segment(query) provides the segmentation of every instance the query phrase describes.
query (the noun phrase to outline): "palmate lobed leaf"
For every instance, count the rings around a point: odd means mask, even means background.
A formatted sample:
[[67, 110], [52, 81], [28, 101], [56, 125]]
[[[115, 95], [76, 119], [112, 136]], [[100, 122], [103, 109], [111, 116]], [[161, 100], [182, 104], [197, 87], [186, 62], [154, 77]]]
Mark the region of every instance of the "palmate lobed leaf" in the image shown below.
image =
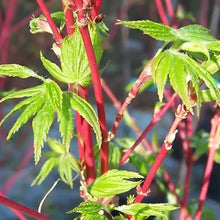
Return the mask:
[[47, 82], [47, 92], [49, 96], [49, 98], [53, 106], [54, 110], [56, 110], [58, 113], [61, 112], [62, 108], [62, 104], [63, 98], [62, 91], [58, 85], [53, 81], [48, 79], [46, 82]]
[[61, 142], [55, 139], [47, 138], [47, 143], [48, 141], [49, 146], [52, 150], [53, 151], [57, 153], [58, 154], [63, 154], [65, 153], [65, 149], [64, 146], [60, 143]]
[[17, 132], [21, 127], [23, 125], [35, 115], [41, 108], [45, 101], [45, 97], [44, 96], [40, 97], [39, 96], [35, 96], [34, 99], [30, 100], [33, 101], [28, 105], [26, 107], [19, 117], [18, 117], [16, 121], [10, 130], [8, 134], [6, 139], [9, 140], [13, 134]]
[[94, 196], [102, 198], [112, 196], [126, 192], [135, 187], [142, 182], [141, 181], [140, 179], [143, 179], [143, 176], [137, 173], [129, 171], [120, 170], [112, 169], [114, 170], [110, 170], [101, 176], [97, 178], [93, 184], [89, 187], [89, 192]]
[[98, 146], [101, 147], [102, 139], [100, 127], [99, 123], [98, 118], [94, 110], [90, 104], [85, 100], [74, 93], [66, 93], [69, 97], [70, 99], [70, 103], [73, 109], [74, 110], [78, 112], [89, 124], [93, 129], [94, 133], [95, 133]]
[[70, 102], [70, 97], [68, 94], [64, 93], [63, 92], [63, 96], [62, 109], [60, 114], [58, 113], [59, 126], [59, 130], [61, 134], [62, 140], [62, 142], [65, 147], [67, 152], [69, 151], [70, 143], [73, 137], [74, 133], [73, 115], [73, 114]]
[[162, 103], [163, 93], [164, 86], [167, 80], [167, 76], [169, 75], [172, 63], [172, 55], [169, 53], [165, 51], [165, 52], [160, 54], [153, 63], [152, 65], [153, 79], [156, 85], [157, 85], [158, 91], [158, 92], [159, 99]]
[[116, 210], [129, 215], [131, 215], [134, 217], [131, 219], [135, 219], [139, 217], [146, 218], [152, 216], [156, 216], [161, 217], [168, 220], [168, 218], [166, 214], [165, 213], [176, 209], [179, 207], [169, 204], [165, 203], [149, 204], [151, 203], [146, 204], [142, 203], [132, 203], [134, 204], [127, 205], [123, 205], [115, 208], [115, 210]]
[[43, 165], [41, 168], [41, 169], [39, 173], [32, 183], [31, 186], [32, 184], [32, 186], [36, 184], [40, 185], [50, 173], [57, 165], [59, 161], [59, 158], [49, 158]]
[[43, 106], [35, 117], [32, 122], [33, 131], [34, 135], [34, 152], [35, 164], [37, 164], [38, 163], [41, 156], [41, 149], [43, 146], [45, 139], [46, 141], [47, 135], [54, 119], [54, 110], [52, 104], [51, 104], [49, 99], [47, 99]]
[[28, 105], [34, 101], [38, 99], [38, 97], [37, 96], [33, 96], [33, 97], [28, 98], [20, 102], [11, 109], [4, 117], [1, 121], [0, 124], [0, 126], [3, 124], [6, 119], [14, 113], [18, 111], [19, 110], [23, 109], [24, 107]]
[[177, 38], [177, 30], [173, 28], [169, 27], [159, 23], [153, 22], [149, 20], [130, 21], [124, 21], [118, 20], [117, 24], [121, 24], [128, 28], [137, 29], [143, 31], [143, 33], [148, 35], [156, 39], [157, 40], [165, 41], [166, 42], [175, 41]]
[[180, 49], [185, 50], [183, 51], [198, 52], [203, 54], [207, 57], [208, 61], [210, 58], [209, 51], [205, 45], [199, 42], [185, 42], [187, 43], [183, 43], [180, 47]]
[[[143, 33], [148, 35], [156, 39], [157, 40], [159, 40], [167, 42], [202, 42], [207, 45], [206, 46], [207, 48], [215, 50], [214, 48], [215, 42], [218, 46], [219, 45], [219, 41], [211, 35], [211, 31], [206, 28], [200, 25], [196, 24], [186, 26], [179, 29], [175, 29], [159, 23], [150, 21], [150, 20], [128, 21], [120, 21], [119, 19], [118, 24], [121, 24], [129, 28], [136, 29], [143, 31]], [[219, 51], [219, 49], [216, 50]]]
[[86, 202], [81, 202], [78, 207], [75, 208], [70, 211], [67, 212], [68, 214], [77, 212], [85, 215], [89, 214], [91, 215], [98, 214], [101, 209], [105, 207], [100, 203], [93, 201], [84, 201]]
[[35, 72], [28, 68], [27, 67], [16, 64], [4, 64], [0, 65], [0, 77], [8, 76], [9, 77], [18, 77], [23, 79], [31, 77], [39, 78], [39, 77]]
[[45, 58], [41, 52], [40, 54], [40, 58], [45, 68], [50, 74], [52, 76], [56, 79], [60, 81], [61, 82], [68, 83], [72, 83], [74, 82], [72, 78], [71, 77], [69, 78], [67, 74], [65, 75], [62, 71], [58, 65]]
[[192, 113], [192, 106], [189, 98], [187, 80], [187, 73], [186, 73], [184, 68], [184, 64], [180, 58], [179, 57], [179, 56], [172, 55], [172, 63], [169, 76], [170, 80], [170, 84], [171, 84], [173, 88], [179, 95], [187, 109]]
[[45, 84], [43, 84], [41, 85], [29, 88], [16, 91], [12, 91], [9, 93], [4, 97], [0, 100], [0, 103], [7, 100], [12, 99], [20, 98], [29, 97], [40, 94], [41, 92], [41, 94], [45, 92]]
[[220, 68], [220, 53], [215, 53], [217, 54], [213, 54], [210, 59], [211, 60], [206, 61], [204, 65], [204, 68], [211, 74], [213, 74], [217, 72]]
[[[65, 37], [65, 38], [62, 44], [61, 51], [61, 68], [63, 72], [63, 74], [73, 82], [76, 84], [80, 84], [80, 85], [85, 87], [91, 84], [91, 75], [87, 57], [84, 45], [78, 28], [76, 28], [74, 34], [70, 36]], [[102, 53], [103, 52], [101, 44], [101, 39], [99, 35], [99, 33], [96, 26], [92, 24], [89, 28], [90, 35], [95, 54], [97, 63], [99, 63], [101, 59]]]
[[59, 160], [58, 169], [59, 174], [62, 180], [68, 184], [72, 189], [73, 187], [73, 170], [77, 172], [80, 172], [80, 168], [79, 163], [76, 158], [69, 154], [70, 155], [62, 155]]
[[208, 42], [217, 41], [217, 39], [212, 36], [210, 30], [202, 26], [197, 24], [192, 24], [194, 25], [189, 25], [178, 29], [178, 34], [179, 40], [195, 42]]
[[[216, 100], [219, 104], [220, 94], [219, 89], [208, 71], [194, 60], [188, 56], [182, 53], [172, 50], [166, 50], [158, 55], [153, 62], [151, 67], [152, 71], [152, 75], [155, 82], [158, 88], [158, 95], [161, 100], [163, 96], [163, 92], [166, 81], [167, 75], [169, 75], [170, 83], [173, 88], [179, 95], [188, 110], [192, 113], [192, 107], [195, 103], [193, 102], [196, 101], [197, 107], [197, 113], [198, 115], [202, 99], [200, 98], [201, 94], [200, 87], [202, 80], [210, 90], [210, 95], [213, 96], [211, 100]], [[196, 96], [196, 100], [192, 101], [190, 97], [193, 91], [190, 91], [189, 89], [190, 84], [193, 89]]]

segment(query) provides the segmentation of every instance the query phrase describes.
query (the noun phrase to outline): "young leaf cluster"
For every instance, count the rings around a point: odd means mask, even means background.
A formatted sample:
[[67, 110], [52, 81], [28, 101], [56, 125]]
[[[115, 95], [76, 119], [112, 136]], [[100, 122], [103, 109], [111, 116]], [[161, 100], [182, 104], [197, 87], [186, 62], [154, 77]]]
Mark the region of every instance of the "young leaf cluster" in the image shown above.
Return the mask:
[[[85, 119], [94, 130], [97, 140], [98, 145], [100, 148], [102, 138], [97, 116], [91, 105], [85, 100], [74, 93], [65, 92], [61, 90], [57, 83], [50, 79], [46, 79], [36, 74], [29, 68], [13, 64], [6, 65], [0, 65], [0, 76], [11, 76], [23, 78], [35, 77], [41, 80], [42, 84], [34, 87], [8, 93], [0, 101], [1, 102], [12, 99], [25, 98], [13, 107], [5, 116], [1, 121], [0, 126], [9, 117], [16, 112], [21, 111], [21, 113], [10, 130], [7, 136], [7, 141], [25, 124], [32, 118], [33, 118], [32, 124], [34, 136], [34, 147], [35, 163], [39, 162], [41, 155], [41, 151], [47, 138], [50, 128], [54, 120], [54, 114], [57, 113], [58, 117], [60, 131], [62, 139], [62, 144], [64, 147], [66, 153], [60, 166], [60, 174], [62, 173], [65, 167], [72, 163], [67, 156], [69, 152], [70, 144], [74, 133], [73, 118], [73, 114], [72, 110], [78, 111], [81, 116]], [[54, 162], [47, 162], [50, 171], [56, 164], [55, 159], [50, 160]], [[63, 174], [63, 179], [70, 179], [67, 174]]]
[[[121, 213], [134, 216], [131, 219], [145, 219], [151, 216], [156, 216], [161, 217], [164, 219], [168, 219], [166, 213], [178, 208], [177, 206], [163, 203], [159, 204], [147, 204], [137, 203], [119, 206], [113, 205], [103, 205], [95, 201], [84, 201], [79, 206], [68, 212], [69, 214], [77, 212], [85, 219], [96, 219], [94, 218], [100, 219], [126, 219], [121, 215], [114, 218], [111, 214], [111, 211], [114, 210], [118, 211]], [[94, 183], [89, 187], [89, 191], [91, 195], [95, 198], [100, 198], [109, 197], [126, 192], [135, 187], [141, 183], [142, 176], [140, 174], [133, 172], [113, 169], [104, 174], [96, 179]]]
[[[210, 97], [209, 101], [215, 100], [220, 104], [220, 92], [212, 76], [211, 75], [219, 69], [219, 62], [220, 42], [212, 36], [209, 30], [200, 25], [190, 25], [177, 29], [147, 20], [144, 21], [119, 21], [118, 23], [127, 26], [125, 27], [141, 30], [145, 34], [149, 35], [157, 40], [164, 41], [165, 45], [159, 50], [155, 57], [151, 67], [153, 79], [157, 87], [160, 101], [162, 101], [163, 95], [163, 91], [169, 75], [169, 81], [174, 90], [177, 92], [188, 110], [192, 113], [192, 107], [197, 104], [198, 113], [202, 102], [202, 96], [201, 87], [204, 83], [208, 89]], [[166, 45], [169, 48], [164, 49]]]
[[[52, 76], [59, 81], [67, 84], [72, 83], [77, 87], [77, 85], [82, 85], [80, 86], [86, 87], [90, 85], [92, 80], [91, 79], [91, 75], [88, 61], [83, 42], [78, 28], [76, 26], [74, 33], [70, 36], [65, 37], [62, 43], [61, 50], [60, 59], [60, 63], [61, 67], [45, 58], [41, 52], [40, 58], [43, 64], [51, 76]], [[97, 63], [99, 63], [101, 59], [102, 55], [101, 39], [99, 33], [98, 29], [95, 25], [91, 25], [89, 29], [90, 31], [91, 40], [93, 45]]]
[[46, 152], [45, 155], [46, 155], [48, 159], [47, 160], [41, 168], [41, 170], [33, 182], [32, 185], [36, 184], [40, 185], [43, 181], [56, 166], [57, 168], [60, 176], [62, 180], [66, 183], [72, 188], [73, 188], [73, 175], [72, 171], [74, 171], [78, 173], [80, 172], [80, 168], [78, 160], [70, 153], [66, 153], [65, 145], [64, 145], [59, 141], [54, 139], [48, 138], [47, 141], [51, 150], [50, 152]]

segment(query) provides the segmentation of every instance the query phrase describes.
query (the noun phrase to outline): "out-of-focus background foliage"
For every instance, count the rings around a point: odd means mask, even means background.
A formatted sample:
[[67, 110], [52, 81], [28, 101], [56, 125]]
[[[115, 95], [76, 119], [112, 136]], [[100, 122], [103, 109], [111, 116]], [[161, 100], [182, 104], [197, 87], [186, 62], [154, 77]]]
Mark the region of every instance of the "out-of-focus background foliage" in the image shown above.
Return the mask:
[[[115, 24], [117, 19], [128, 20], [141, 20], [148, 19], [154, 21], [160, 22], [160, 20], [154, 0], [105, 0], [101, 9], [101, 13], [105, 15], [104, 21], [109, 29], [109, 35], [104, 40], [103, 46], [105, 50], [100, 69], [105, 68], [103, 77], [118, 99], [122, 101], [126, 94], [125, 89], [126, 85], [137, 77], [141, 69], [148, 59], [152, 58], [160, 44], [149, 37], [138, 31], [130, 30]], [[33, 16], [38, 16], [40, 12], [35, 1], [19, 0], [0, 0], [0, 64], [9, 63], [16, 63], [30, 67], [40, 74], [46, 76], [47, 74], [40, 61], [39, 54], [42, 50], [46, 57], [55, 60], [57, 60], [51, 49], [53, 41], [52, 35], [47, 34], [40, 34], [32, 35], [29, 30], [28, 20]], [[32, 157], [31, 145], [32, 141], [32, 133], [31, 128], [26, 126], [14, 136], [13, 140], [5, 147], [5, 136], [10, 126], [14, 119], [10, 119], [0, 130], [0, 192], [4, 193], [11, 198], [24, 204], [36, 210], [42, 197], [58, 177], [56, 172], [40, 186], [29, 187], [31, 183], [39, 170], [39, 166], [35, 167]], [[180, 27], [186, 25], [194, 23], [199, 23], [211, 29], [214, 36], [219, 39], [219, 34], [220, 0], [173, 0], [172, 3], [176, 13], [175, 25]], [[46, 201], [43, 212], [56, 219], [72, 219], [65, 212], [73, 208], [79, 201], [78, 199], [79, 195], [77, 190], [72, 192], [63, 183], [59, 183], [57, 188], [53, 191]], [[150, 112], [157, 99], [156, 91], [148, 90], [138, 96], [131, 106], [134, 116], [141, 121], [146, 115], [141, 111], [146, 111]], [[0, 79], [0, 87], [1, 91], [7, 91], [13, 89], [25, 88], [38, 83], [38, 81], [32, 80], [21, 80], [12, 78], [10, 79]], [[219, 187], [220, 183], [219, 165], [215, 164], [215, 166], [209, 193], [213, 208], [220, 205], [214, 201], [220, 202], [220, 191]], [[212, 114], [211, 108], [207, 106], [202, 110], [205, 115], [197, 124], [207, 130], [209, 129], [209, 120]], [[197, 176], [190, 190], [199, 189], [202, 179], [203, 168], [204, 164], [200, 163], [195, 172]], [[13, 213], [7, 208], [0, 205], [0, 219], [16, 219]], [[60, 10], [62, 6], [59, 0], [49, 0], [46, 1], [51, 12]], [[0, 106], [0, 117], [5, 114], [13, 103], [10, 102]], [[112, 113], [108, 118], [110, 125], [115, 118]], [[169, 123], [169, 115], [167, 121], [164, 122], [165, 132]], [[105, 97], [106, 103], [110, 103], [109, 99]], [[160, 193], [155, 193], [155, 197], [160, 196]], [[109, 114], [115, 110], [110, 109]], [[56, 133], [56, 125], [53, 131]], [[125, 133], [129, 134], [125, 129]], [[174, 171], [174, 175], [178, 175]]]

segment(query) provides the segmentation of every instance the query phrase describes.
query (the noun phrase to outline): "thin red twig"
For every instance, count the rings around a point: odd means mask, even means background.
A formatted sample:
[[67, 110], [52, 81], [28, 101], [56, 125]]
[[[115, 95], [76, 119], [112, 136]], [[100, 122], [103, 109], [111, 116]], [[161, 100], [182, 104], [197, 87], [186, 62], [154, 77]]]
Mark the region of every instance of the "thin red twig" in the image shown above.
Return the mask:
[[180, 210], [180, 215], [179, 219], [182, 220], [184, 220], [186, 217], [186, 210], [189, 192], [190, 186], [190, 179], [193, 162], [194, 162], [192, 158], [192, 148], [190, 147], [191, 143], [190, 137], [191, 138], [193, 133], [192, 126], [192, 116], [193, 115], [189, 114], [186, 121], [184, 122], [180, 122], [184, 125], [180, 131], [180, 138], [181, 136], [183, 146], [186, 164], [186, 174], [184, 184], [184, 190], [182, 202]]
[[152, 182], [155, 176], [157, 171], [161, 165], [165, 157], [171, 148], [176, 134], [176, 130], [180, 122], [185, 118], [187, 113], [186, 112], [184, 106], [179, 105], [176, 112], [176, 117], [165, 139], [164, 143], [151, 168], [145, 180], [143, 185], [135, 200], [135, 203], [141, 202], [147, 194], [145, 193], [147, 193]]
[[206, 197], [208, 190], [210, 179], [214, 163], [214, 159], [215, 153], [220, 144], [220, 133], [219, 114], [219, 110], [216, 110], [216, 112], [214, 116], [211, 121], [211, 129], [209, 141], [209, 150], [207, 162], [205, 170], [203, 184], [201, 190], [199, 199], [199, 203], [197, 211], [195, 216], [195, 220], [200, 220], [202, 215], [202, 210]]
[[151, 121], [142, 133], [141, 135], [136, 141], [130, 149], [126, 151], [126, 152], [122, 157], [120, 161], [120, 165], [123, 165], [129, 157], [130, 155], [141, 142], [143, 139], [149, 132], [159, 121], [161, 118], [168, 110], [173, 103], [178, 97], [179, 96], [175, 93], [172, 97], [166, 104], [163, 108], [154, 114]]
[[135, 82], [128, 94], [118, 113], [115, 119], [112, 130], [111, 131], [109, 134], [109, 140], [113, 139], [118, 129], [120, 122], [123, 117], [124, 112], [127, 108], [128, 106], [131, 102], [137, 95], [143, 83], [151, 79], [152, 77], [150, 68], [153, 60], [150, 60], [143, 70], [138, 78]]
[[0, 195], [0, 204], [4, 205], [11, 208], [18, 210], [26, 214], [28, 214], [28, 215], [40, 220], [52, 220], [52, 219], [31, 209], [18, 203], [7, 198], [1, 194]]
[[45, 4], [43, 0], [36, 0], [36, 1], [38, 4], [47, 21], [50, 26], [52, 31], [57, 44], [60, 45], [62, 42], [63, 37], [62, 36], [55, 24], [51, 16], [46, 4]]
[[[107, 85], [103, 79], [101, 79], [101, 84], [103, 89], [110, 99], [117, 110], [120, 110], [121, 106], [121, 104], [112, 92], [110, 88]], [[128, 123], [137, 135], [140, 136], [142, 132], [138, 126], [134, 118], [132, 118], [128, 112], [128, 110], [126, 116], [127, 116], [127, 120], [129, 120], [129, 123]], [[146, 139], [143, 139], [142, 141], [147, 150], [149, 150], [151, 152], [155, 151], [154, 150], [150, 144]]]
[[169, 22], [167, 18], [162, 4], [161, 0], [155, 0], [155, 2], [157, 9], [158, 13], [163, 24], [169, 26]]
[[176, 26], [177, 26], [176, 22], [175, 21], [175, 15], [172, 4], [171, 0], [165, 0], [165, 2], [167, 10], [168, 13], [171, 21], [171, 25], [177, 28]]

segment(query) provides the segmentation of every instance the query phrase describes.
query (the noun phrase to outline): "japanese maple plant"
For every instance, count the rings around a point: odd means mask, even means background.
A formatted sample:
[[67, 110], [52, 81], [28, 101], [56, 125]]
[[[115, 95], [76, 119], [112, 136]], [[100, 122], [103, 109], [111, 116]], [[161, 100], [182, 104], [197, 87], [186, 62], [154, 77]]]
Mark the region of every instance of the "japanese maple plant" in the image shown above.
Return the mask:
[[[11, 137], [25, 124], [32, 119], [34, 157], [36, 165], [41, 158], [44, 145], [48, 144], [50, 150], [46, 155], [47, 159], [32, 184], [41, 184], [53, 169], [57, 169], [61, 179], [73, 189], [74, 176], [78, 177], [80, 181], [79, 195], [85, 200], [67, 214], [78, 213], [77, 219], [145, 219], [153, 215], [166, 220], [173, 210], [179, 209], [181, 219], [191, 219], [194, 215], [197, 220], [201, 218], [203, 205], [206, 197], [212, 168], [214, 161], [219, 162], [220, 127], [219, 116], [220, 92], [214, 76], [220, 68], [220, 41], [213, 37], [208, 29], [198, 24], [185, 26], [178, 29], [162, 24], [148, 20], [128, 21], [117, 20], [117, 25], [122, 25], [128, 28], [140, 30], [145, 34], [164, 43], [143, 69], [138, 78], [131, 87], [125, 100], [122, 104], [118, 101], [101, 77], [105, 70], [100, 70], [99, 65], [103, 52], [102, 42], [104, 37], [108, 33], [108, 29], [103, 20], [105, 15], [100, 14], [101, 0], [62, 0], [62, 11], [50, 13], [43, 0], [36, 0], [42, 12], [39, 17], [33, 17], [30, 22], [31, 34], [46, 32], [53, 35], [54, 41], [52, 48], [59, 61], [53, 62], [45, 57], [44, 51], [40, 52], [40, 59], [46, 71], [50, 74], [50, 78], [45, 78], [28, 67], [17, 64], [0, 64], [0, 77], [36, 78], [40, 81], [39, 85], [21, 90], [7, 92], [0, 102], [12, 99], [22, 99], [1, 119], [0, 126], [15, 112], [21, 112], [7, 134], [6, 140], [10, 141]], [[137, 96], [140, 89], [153, 84], [157, 87], [159, 101], [155, 107], [150, 123], [146, 123], [146, 127], [142, 133], [134, 120], [129, 114], [127, 108], [131, 101]], [[186, 177], [183, 186], [183, 196], [179, 194], [162, 164], [165, 157], [172, 149], [173, 142], [178, 134], [182, 142], [183, 152], [186, 164]], [[205, 152], [209, 153], [197, 210], [193, 213], [187, 208], [191, 170], [194, 162]], [[201, 150], [192, 127], [192, 117], [199, 117], [201, 105], [207, 102], [211, 102], [215, 111], [214, 117], [211, 121], [211, 129], [206, 148]], [[170, 108], [174, 113], [174, 120], [167, 134], [161, 147], [155, 148], [153, 143], [148, 142], [145, 137]], [[142, 203], [143, 199], [150, 195], [150, 186], [156, 175], [162, 180], [157, 182], [165, 193], [171, 192], [175, 201], [164, 203]], [[0, 194], [0, 203], [40, 219], [49, 219], [51, 218], [11, 200]], [[111, 132], [107, 130], [106, 115], [103, 96], [104, 90], [118, 110]], [[129, 137], [115, 138], [122, 118], [140, 136], [132, 142]], [[51, 127], [56, 119], [59, 125], [60, 139], [54, 139], [48, 136]], [[129, 192], [133, 189], [124, 205], [118, 203], [118, 198], [122, 193]], [[90, 85], [93, 89], [96, 106], [96, 111], [89, 100], [88, 91]], [[132, 163], [138, 172], [119, 169], [125, 163]], [[73, 138], [77, 139], [78, 155], [72, 153]]]

